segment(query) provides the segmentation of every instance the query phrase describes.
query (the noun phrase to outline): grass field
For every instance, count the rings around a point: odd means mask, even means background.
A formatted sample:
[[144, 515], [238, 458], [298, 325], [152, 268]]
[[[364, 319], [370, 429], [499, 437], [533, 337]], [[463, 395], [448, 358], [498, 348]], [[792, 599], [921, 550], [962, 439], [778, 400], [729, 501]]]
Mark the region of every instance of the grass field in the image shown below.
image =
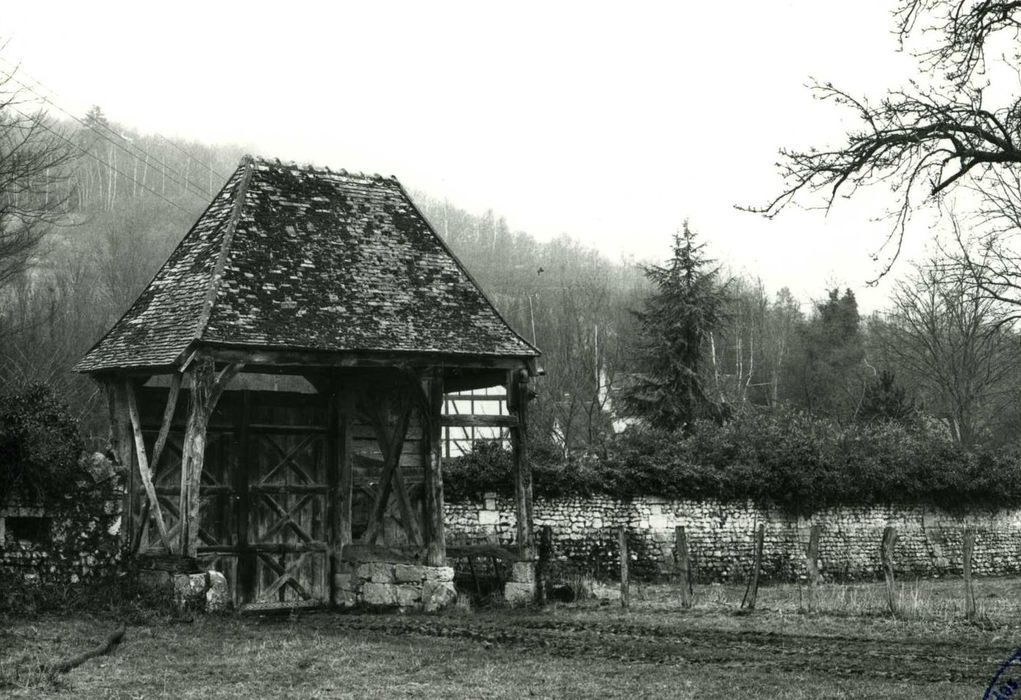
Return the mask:
[[815, 612], [806, 612], [804, 592], [793, 586], [763, 587], [754, 613], [738, 613], [743, 587], [717, 586], [699, 588], [694, 609], [681, 610], [674, 590], [662, 585], [634, 588], [632, 609], [625, 613], [616, 603], [594, 600], [536, 610], [459, 610], [436, 616], [305, 613], [297, 615], [135, 619], [119, 648], [55, 679], [39, 668], [93, 646], [121, 621], [114, 616], [37, 616], [0, 619], [0, 696], [101, 698], [340, 697], [460, 698], [821, 697], [980, 698], [998, 666], [1021, 644], [1021, 579], [993, 579], [978, 581], [979, 620], [965, 623], [960, 581], [908, 582], [898, 593], [899, 617], [887, 614], [884, 588], [874, 584], [825, 586], [817, 593]]

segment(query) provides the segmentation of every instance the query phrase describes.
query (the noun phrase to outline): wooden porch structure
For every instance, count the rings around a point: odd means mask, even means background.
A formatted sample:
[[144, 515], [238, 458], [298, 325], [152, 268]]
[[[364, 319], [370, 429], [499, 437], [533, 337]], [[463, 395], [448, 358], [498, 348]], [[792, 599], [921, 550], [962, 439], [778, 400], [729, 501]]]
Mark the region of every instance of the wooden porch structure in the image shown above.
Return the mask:
[[[226, 574], [236, 605], [259, 608], [322, 605], [335, 599], [335, 576], [363, 562], [386, 561], [445, 567], [441, 428], [468, 420], [509, 428], [515, 461], [518, 526], [514, 559], [533, 559], [531, 480], [526, 440], [529, 385], [538, 352], [511, 329], [395, 180], [246, 159], [128, 312], [77, 366], [107, 388], [113, 450], [130, 474], [124, 513], [126, 544], [134, 556], [177, 559], [183, 567], [215, 568]], [[477, 389], [505, 385], [509, 416], [443, 416], [444, 392]]]

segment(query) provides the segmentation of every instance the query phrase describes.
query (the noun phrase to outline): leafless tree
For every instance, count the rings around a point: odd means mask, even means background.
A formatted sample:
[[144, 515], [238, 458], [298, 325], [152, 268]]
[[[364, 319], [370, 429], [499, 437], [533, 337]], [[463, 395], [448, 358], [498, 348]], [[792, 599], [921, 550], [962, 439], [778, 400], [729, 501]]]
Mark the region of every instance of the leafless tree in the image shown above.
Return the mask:
[[41, 239], [65, 214], [69, 192], [66, 183], [69, 173], [68, 167], [76, 154], [76, 150], [43, 113], [33, 112], [31, 104], [21, 91], [13, 75], [0, 79], [0, 289], [27, 268]]
[[898, 375], [907, 379], [921, 392], [928, 410], [945, 423], [956, 441], [964, 445], [974, 444], [987, 420], [1015, 398], [1010, 379], [1021, 367], [1016, 339], [998, 319], [993, 301], [981, 293], [968, 277], [946, 261], [935, 260], [917, 268], [909, 279], [899, 284], [894, 294], [892, 311], [872, 329], [888, 361], [892, 362]]
[[[805, 150], [782, 149], [779, 167], [784, 183], [779, 194], [763, 206], [746, 208], [773, 217], [795, 199], [804, 202], [806, 195], [821, 194], [821, 206], [828, 208], [839, 198], [852, 197], [863, 187], [880, 184], [890, 187], [895, 196], [889, 240], [893, 252], [882, 272], [886, 273], [899, 252], [908, 218], [919, 205], [938, 205], [960, 185], [989, 189], [1021, 163], [1021, 98], [1015, 94], [994, 104], [988, 93], [985, 73], [987, 48], [994, 35], [1012, 39], [1017, 55], [1021, 2], [995, 2], [991, 0], [902, 0], [894, 16], [902, 38], [918, 33], [937, 38], [935, 43], [915, 54], [931, 80], [888, 92], [879, 102], [855, 96], [827, 82], [814, 82], [812, 89], [818, 99], [834, 101], [858, 113], [859, 126], [847, 133], [845, 142], [837, 147]], [[1008, 62], [1016, 71], [1016, 61]]]

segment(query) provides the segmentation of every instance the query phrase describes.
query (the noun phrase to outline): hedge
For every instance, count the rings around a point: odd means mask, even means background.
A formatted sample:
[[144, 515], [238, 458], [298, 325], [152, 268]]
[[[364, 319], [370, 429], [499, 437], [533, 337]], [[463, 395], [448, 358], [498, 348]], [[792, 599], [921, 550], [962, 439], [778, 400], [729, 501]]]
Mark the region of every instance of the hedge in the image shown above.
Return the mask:
[[0, 393], [0, 495], [16, 495], [31, 501], [47, 501], [72, 492], [76, 480], [80, 475], [79, 461], [84, 448], [77, 421], [48, 387], [40, 384], [33, 384]]
[[[888, 422], [857, 423], [844, 426], [789, 410], [743, 416], [721, 427], [709, 422], [698, 423], [685, 435], [632, 427], [609, 442], [603, 455], [562, 457], [544, 448], [532, 449], [534, 494], [541, 497], [605, 494], [617, 497], [656, 496], [679, 499], [749, 500], [804, 515], [829, 506], [886, 503], [932, 505], [952, 509], [975, 507], [999, 508], [1021, 504], [1021, 461], [1014, 451], [966, 450], [954, 445], [939, 427]], [[481, 443], [470, 454], [452, 461], [445, 469], [445, 488], [451, 501], [470, 500], [489, 490], [509, 496], [514, 492], [510, 455], [497, 445]]]

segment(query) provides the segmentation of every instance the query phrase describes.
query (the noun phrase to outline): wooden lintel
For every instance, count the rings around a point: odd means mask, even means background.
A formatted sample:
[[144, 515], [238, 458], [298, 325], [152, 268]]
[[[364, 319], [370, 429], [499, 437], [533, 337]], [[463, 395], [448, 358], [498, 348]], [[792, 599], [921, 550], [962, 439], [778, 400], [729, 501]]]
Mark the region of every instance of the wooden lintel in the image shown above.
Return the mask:
[[257, 366], [285, 367], [290, 366], [308, 369], [312, 367], [340, 368], [351, 367], [376, 367], [389, 368], [401, 365], [424, 367], [440, 366], [481, 369], [518, 369], [527, 366], [527, 358], [412, 352], [337, 352], [210, 346], [203, 349], [202, 353], [218, 362], [235, 363]]
[[133, 431], [138, 469], [140, 477], [148, 498], [149, 509], [155, 520], [162, 543], [171, 552], [171, 544], [169, 535], [160, 506], [149, 467], [134, 390], [130, 382], [125, 382], [124, 386], [131, 426]]
[[452, 414], [450, 415], [441, 415], [439, 421], [441, 426], [446, 427], [516, 427], [519, 423], [518, 417], [514, 415], [461, 414], [461, 415]]

